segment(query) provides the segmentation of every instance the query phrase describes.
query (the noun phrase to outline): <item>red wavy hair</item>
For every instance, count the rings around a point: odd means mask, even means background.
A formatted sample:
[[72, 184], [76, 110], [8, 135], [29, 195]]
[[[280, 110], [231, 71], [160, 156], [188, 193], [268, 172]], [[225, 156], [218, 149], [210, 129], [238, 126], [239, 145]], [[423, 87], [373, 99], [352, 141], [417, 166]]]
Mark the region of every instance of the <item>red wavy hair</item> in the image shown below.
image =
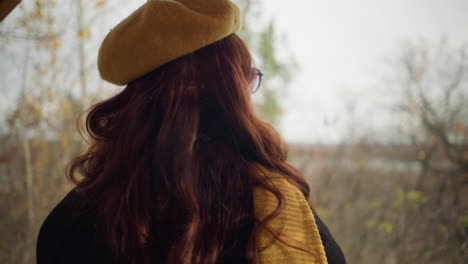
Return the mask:
[[256, 117], [250, 98], [249, 83], [253, 77], [252, 58], [244, 42], [237, 35], [233, 34], [201, 49], [170, 62], [128, 84], [122, 92], [93, 106], [86, 117], [86, 129], [91, 139], [89, 149], [70, 163], [69, 176], [76, 184], [76, 190], [85, 194], [89, 205], [96, 209], [97, 229], [107, 246], [115, 263], [175, 263], [206, 264], [219, 262], [222, 256], [243, 256], [250, 263], [258, 263], [258, 254], [255, 242], [255, 236], [258, 226], [254, 217], [252, 190], [254, 186], [261, 186], [273, 192], [280, 202], [276, 211], [260, 225], [277, 215], [285, 198], [277, 190], [265, 184], [245, 165], [254, 161], [266, 168], [281, 173], [302, 190], [305, 197], [309, 197], [309, 187], [296, 169], [286, 163], [287, 151], [280, 137], [271, 126]]

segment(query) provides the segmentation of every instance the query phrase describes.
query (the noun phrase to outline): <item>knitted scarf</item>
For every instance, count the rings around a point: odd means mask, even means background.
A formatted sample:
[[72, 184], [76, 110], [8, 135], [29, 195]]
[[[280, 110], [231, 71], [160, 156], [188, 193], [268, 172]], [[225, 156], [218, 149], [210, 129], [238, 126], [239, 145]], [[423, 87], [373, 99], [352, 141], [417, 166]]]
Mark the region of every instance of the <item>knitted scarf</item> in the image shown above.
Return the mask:
[[[266, 223], [266, 228], [262, 227], [257, 234], [257, 242], [260, 259], [260, 263], [277, 264], [326, 264], [327, 260], [321, 238], [311, 209], [302, 192], [295, 186], [278, 173], [270, 171], [257, 163], [254, 163], [248, 168], [253, 170], [260, 175], [265, 175], [265, 182], [270, 185], [278, 189], [284, 197], [286, 201], [282, 212], [276, 217]], [[257, 220], [262, 220], [272, 213], [278, 204], [278, 200], [274, 194], [263, 188], [257, 187], [253, 189], [254, 201], [254, 209]], [[275, 238], [272, 233], [279, 234], [280, 239], [273, 242]]]

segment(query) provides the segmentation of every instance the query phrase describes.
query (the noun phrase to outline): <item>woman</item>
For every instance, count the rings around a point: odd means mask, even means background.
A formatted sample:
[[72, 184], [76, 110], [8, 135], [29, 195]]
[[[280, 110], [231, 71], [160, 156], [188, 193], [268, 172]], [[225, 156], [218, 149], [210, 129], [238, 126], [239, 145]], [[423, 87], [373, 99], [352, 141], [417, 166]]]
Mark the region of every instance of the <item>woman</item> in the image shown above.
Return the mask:
[[325, 226], [308, 206], [309, 187], [298, 171], [286, 163], [286, 149], [277, 133], [268, 125], [255, 116], [249, 96], [258, 88], [262, 74], [253, 64], [249, 51], [244, 43], [235, 33], [241, 26], [239, 9], [228, 0], [168, 1], [149, 1], [111, 31], [101, 46], [98, 59], [100, 74], [104, 79], [116, 84], [127, 84], [124, 90], [115, 96], [93, 106], [87, 117], [87, 130], [91, 138], [89, 149], [71, 163], [69, 174], [77, 186], [54, 209], [43, 223], [38, 239], [37, 252], [38, 263], [283, 263], [345, 263], [342, 253]]

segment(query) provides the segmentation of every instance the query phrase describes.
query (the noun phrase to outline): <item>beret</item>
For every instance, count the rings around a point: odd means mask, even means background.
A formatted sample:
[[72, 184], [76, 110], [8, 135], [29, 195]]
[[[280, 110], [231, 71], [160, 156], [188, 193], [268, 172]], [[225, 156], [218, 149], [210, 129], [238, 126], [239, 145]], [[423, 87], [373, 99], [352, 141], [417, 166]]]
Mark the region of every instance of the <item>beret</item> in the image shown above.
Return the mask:
[[138, 78], [168, 62], [190, 53], [230, 35], [240, 29], [242, 22], [239, 8], [229, 0], [149, 0], [111, 30], [104, 39], [99, 49], [98, 56], [98, 69], [102, 79], [117, 85], [124, 85]]

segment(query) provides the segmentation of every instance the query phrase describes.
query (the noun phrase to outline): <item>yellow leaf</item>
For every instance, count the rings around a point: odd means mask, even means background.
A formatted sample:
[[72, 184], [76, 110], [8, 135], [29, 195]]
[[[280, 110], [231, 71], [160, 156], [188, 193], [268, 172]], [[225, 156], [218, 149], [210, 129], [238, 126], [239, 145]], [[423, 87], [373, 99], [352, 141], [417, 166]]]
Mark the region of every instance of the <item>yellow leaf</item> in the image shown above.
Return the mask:
[[421, 150], [421, 151], [418, 152], [418, 159], [422, 161], [426, 159], [426, 152]]
[[55, 50], [56, 49], [60, 46], [60, 43], [58, 39], [57, 38], [53, 38], [55, 39], [52, 41], [52, 46]]
[[103, 7], [105, 5], [105, 1], [103, 0], [98, 1], [96, 3], [96, 7]]
[[79, 38], [88, 39], [90, 38], [90, 32], [88, 28], [82, 28], [78, 30], [78, 36]]
[[54, 24], [56, 20], [55, 21], [55, 17], [52, 16], [48, 17], [47, 21], [48, 19], [48, 23], [53, 24]]
[[369, 229], [373, 229], [376, 225], [377, 224], [376, 221], [373, 220], [369, 220], [365, 222], [366, 227]]
[[380, 224], [379, 224], [378, 228], [382, 231], [386, 233], [388, 233], [392, 232], [393, 228], [393, 227], [392, 223], [385, 221]]

